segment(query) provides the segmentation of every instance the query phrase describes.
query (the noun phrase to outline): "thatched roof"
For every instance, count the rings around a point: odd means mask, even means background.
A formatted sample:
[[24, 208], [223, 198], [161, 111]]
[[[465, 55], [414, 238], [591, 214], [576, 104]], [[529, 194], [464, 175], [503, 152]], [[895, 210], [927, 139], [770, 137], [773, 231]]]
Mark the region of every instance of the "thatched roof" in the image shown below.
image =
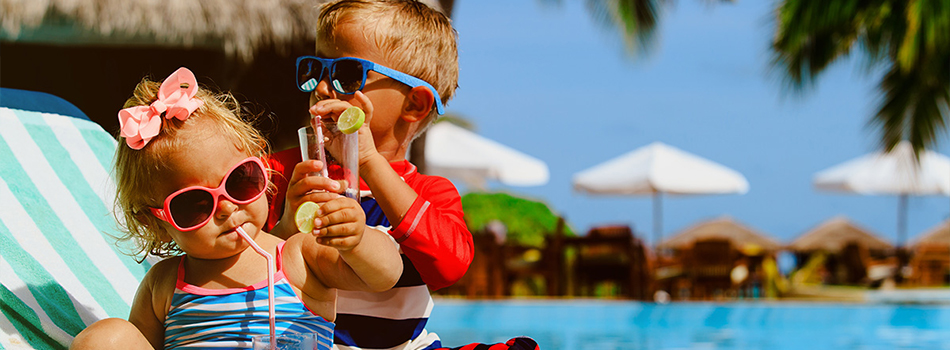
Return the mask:
[[948, 219], [926, 231], [916, 239], [912, 246], [916, 248], [921, 245], [939, 245], [950, 246], [950, 219]]
[[[60, 44], [92, 44], [147, 45], [221, 48], [228, 54], [249, 60], [261, 46], [271, 45], [277, 48], [296, 43], [314, 42], [318, 9], [325, 0], [91, 0], [0, 0], [1, 38], [6, 41], [18, 41]], [[440, 8], [437, 1], [423, 1], [435, 8]]]
[[720, 218], [699, 223], [682, 231], [661, 243], [658, 248], [672, 248], [677, 249], [690, 247], [696, 241], [712, 239], [722, 239], [729, 240], [734, 247], [740, 250], [753, 249], [761, 249], [769, 251], [780, 249], [780, 244], [775, 240], [760, 232], [739, 223], [729, 217]]
[[868, 249], [875, 250], [884, 250], [893, 248], [892, 244], [876, 235], [866, 229], [856, 225], [846, 218], [842, 217], [835, 217], [824, 222], [803, 234], [786, 247], [787, 249], [795, 251], [817, 251], [838, 252], [842, 250], [848, 243], [853, 242]]

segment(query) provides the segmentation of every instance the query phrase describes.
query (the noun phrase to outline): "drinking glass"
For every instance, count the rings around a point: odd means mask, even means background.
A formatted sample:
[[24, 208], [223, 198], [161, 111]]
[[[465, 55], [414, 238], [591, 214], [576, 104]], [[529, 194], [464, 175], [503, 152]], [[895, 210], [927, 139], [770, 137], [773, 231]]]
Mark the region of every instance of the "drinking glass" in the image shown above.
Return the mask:
[[317, 341], [314, 333], [285, 333], [275, 337], [276, 341], [269, 335], [261, 335], [252, 337], [252, 350], [312, 350], [317, 349]]
[[[344, 134], [335, 128], [335, 124], [328, 122], [319, 122], [324, 124], [320, 129], [315, 129], [312, 125], [298, 129], [302, 160], [321, 160], [324, 164], [324, 170], [322, 174], [310, 174], [326, 176], [335, 180], [342, 180], [346, 186], [344, 194], [349, 197], [359, 201], [358, 158], [359, 154], [358, 145], [358, 133]], [[320, 142], [320, 136], [324, 136], [324, 140], [333, 140], [324, 147], [324, 143]]]

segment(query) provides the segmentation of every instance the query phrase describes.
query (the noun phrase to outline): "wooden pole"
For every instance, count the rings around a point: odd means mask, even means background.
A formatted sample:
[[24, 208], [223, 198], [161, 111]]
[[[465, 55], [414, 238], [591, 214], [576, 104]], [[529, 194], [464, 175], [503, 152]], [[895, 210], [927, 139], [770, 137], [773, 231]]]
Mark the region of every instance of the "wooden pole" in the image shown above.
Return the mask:
[[659, 245], [661, 241], [662, 237], [662, 207], [661, 192], [655, 191], [653, 195], [653, 220], [654, 240], [653, 245], [658, 256], [659, 254]]

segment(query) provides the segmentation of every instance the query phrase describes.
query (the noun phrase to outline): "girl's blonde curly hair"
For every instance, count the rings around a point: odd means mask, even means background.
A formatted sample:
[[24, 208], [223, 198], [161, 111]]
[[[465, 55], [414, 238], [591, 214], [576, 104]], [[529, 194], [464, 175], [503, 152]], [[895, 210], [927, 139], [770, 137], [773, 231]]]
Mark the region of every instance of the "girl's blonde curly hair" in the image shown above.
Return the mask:
[[[253, 124], [255, 117], [243, 112], [236, 98], [229, 93], [214, 93], [200, 85], [195, 97], [204, 103], [185, 120], [163, 118], [160, 133], [140, 150], [129, 148], [120, 136], [114, 160], [114, 173], [116, 184], [115, 214], [122, 233], [118, 241], [130, 243], [131, 255], [143, 258], [148, 254], [163, 257], [175, 256], [183, 253], [167, 233], [160, 220], [150, 212], [149, 208], [162, 206], [164, 201], [154, 190], [158, 174], [162, 174], [169, 170], [169, 155], [180, 151], [193, 133], [181, 132], [203, 120], [202, 127], [212, 126], [213, 130], [233, 141], [233, 145], [250, 156], [262, 157], [268, 153], [267, 139]], [[156, 100], [161, 84], [145, 78], [136, 87], [132, 97], [127, 100], [123, 108], [149, 105]]]

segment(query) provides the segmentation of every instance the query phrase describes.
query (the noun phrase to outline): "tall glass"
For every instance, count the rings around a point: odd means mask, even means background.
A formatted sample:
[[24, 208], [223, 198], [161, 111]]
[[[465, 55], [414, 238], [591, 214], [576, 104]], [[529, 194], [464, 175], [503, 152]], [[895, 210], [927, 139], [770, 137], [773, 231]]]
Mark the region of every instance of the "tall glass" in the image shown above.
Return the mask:
[[321, 160], [325, 165], [323, 173], [310, 175], [322, 175], [338, 181], [342, 180], [345, 184], [345, 195], [358, 201], [360, 200], [358, 170], [358, 158], [359, 154], [358, 133], [344, 134], [337, 129], [335, 123], [315, 118], [311, 125], [298, 129], [298, 134], [303, 160]]
[[276, 341], [269, 335], [261, 335], [252, 337], [252, 350], [311, 350], [318, 349], [317, 344], [317, 340], [314, 333], [287, 333], [276, 336]]

